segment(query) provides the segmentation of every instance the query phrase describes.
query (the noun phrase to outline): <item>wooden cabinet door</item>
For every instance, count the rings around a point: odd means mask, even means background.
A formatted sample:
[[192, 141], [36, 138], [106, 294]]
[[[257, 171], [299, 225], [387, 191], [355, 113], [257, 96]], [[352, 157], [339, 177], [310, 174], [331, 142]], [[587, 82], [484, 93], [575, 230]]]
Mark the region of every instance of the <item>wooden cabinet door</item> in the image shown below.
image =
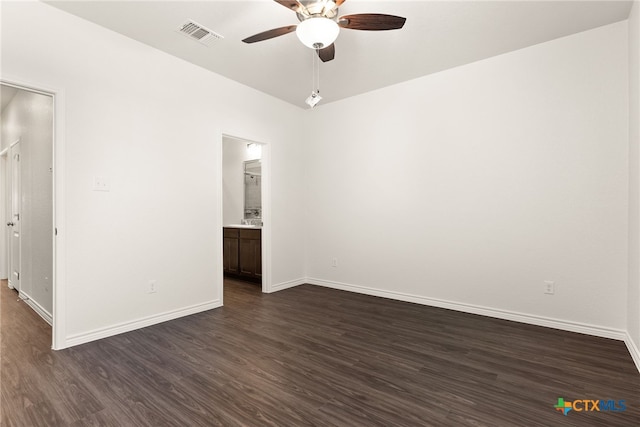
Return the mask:
[[223, 238], [223, 252], [224, 268], [224, 272], [231, 273], [239, 273], [239, 242], [238, 238], [228, 237]]
[[255, 278], [260, 278], [262, 270], [261, 259], [261, 230], [240, 230], [240, 246], [239, 250], [240, 258], [240, 273], [248, 277]]
[[254, 277], [261, 277], [262, 273], [261, 258], [261, 241], [256, 239], [240, 239], [240, 272], [248, 276]]
[[262, 277], [261, 246], [261, 239], [259, 240], [253, 240], [254, 244], [253, 243], [254, 263], [254, 269], [255, 277], [261, 278]]
[[239, 246], [239, 242], [237, 238], [224, 238], [223, 259], [224, 257], [224, 271], [231, 273], [239, 273], [239, 259], [238, 254]]

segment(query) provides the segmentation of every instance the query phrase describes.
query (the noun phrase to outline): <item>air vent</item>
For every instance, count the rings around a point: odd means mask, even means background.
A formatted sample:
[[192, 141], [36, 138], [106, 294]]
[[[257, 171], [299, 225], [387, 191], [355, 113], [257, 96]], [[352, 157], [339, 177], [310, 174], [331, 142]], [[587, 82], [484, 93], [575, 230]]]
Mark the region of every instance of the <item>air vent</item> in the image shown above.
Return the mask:
[[205, 45], [209, 46], [219, 39], [223, 39], [224, 37], [212, 31], [193, 21], [188, 21], [178, 28], [178, 32], [196, 41]]

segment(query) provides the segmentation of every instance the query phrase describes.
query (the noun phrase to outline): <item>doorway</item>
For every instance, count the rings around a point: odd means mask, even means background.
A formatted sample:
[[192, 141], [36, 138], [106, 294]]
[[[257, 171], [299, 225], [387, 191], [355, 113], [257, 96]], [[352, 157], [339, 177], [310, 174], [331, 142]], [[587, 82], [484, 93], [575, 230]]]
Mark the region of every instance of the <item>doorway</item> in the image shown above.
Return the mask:
[[[11, 144], [7, 153], [7, 160], [4, 165], [8, 168], [7, 181], [7, 185], [8, 189], [7, 196], [6, 218], [9, 220], [6, 222], [7, 230], [7, 250], [6, 263], [8, 267], [7, 278], [9, 287], [16, 290], [20, 296], [21, 291], [20, 282], [20, 278], [21, 264], [20, 260], [21, 236], [21, 202], [21, 186], [20, 139]], [[24, 291], [20, 297], [24, 298]]]
[[0, 251], [2, 279], [8, 279], [7, 285], [16, 292], [17, 296], [46, 321], [49, 325], [53, 325], [54, 285], [54, 214], [53, 195], [54, 95], [2, 82], [0, 86], [2, 102], [0, 128], [2, 137], [0, 141], [1, 167], [0, 176], [2, 180], [0, 187], [2, 194], [0, 198], [3, 221]]
[[222, 289], [228, 291], [232, 286], [237, 291], [241, 289], [245, 292], [269, 292], [270, 285], [269, 270], [269, 250], [270, 244], [269, 225], [269, 168], [268, 145], [222, 133], [220, 147], [219, 200], [221, 204], [220, 215], [220, 237], [222, 249], [222, 259], [220, 263]]

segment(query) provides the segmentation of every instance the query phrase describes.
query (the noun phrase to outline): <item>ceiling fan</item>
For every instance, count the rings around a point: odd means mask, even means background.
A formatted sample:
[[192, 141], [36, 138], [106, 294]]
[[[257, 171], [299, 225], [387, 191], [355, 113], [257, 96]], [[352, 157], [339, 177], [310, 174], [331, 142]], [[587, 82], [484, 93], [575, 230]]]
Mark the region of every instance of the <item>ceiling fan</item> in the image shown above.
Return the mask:
[[339, 34], [340, 28], [373, 31], [401, 29], [407, 18], [385, 14], [352, 14], [338, 17], [338, 8], [347, 0], [274, 0], [278, 3], [296, 12], [300, 24], [281, 27], [261, 32], [241, 41], [248, 43], [253, 43], [266, 40], [296, 31], [299, 38], [304, 45], [317, 51], [318, 55], [323, 62], [332, 61], [335, 56], [335, 49], [334, 42]]

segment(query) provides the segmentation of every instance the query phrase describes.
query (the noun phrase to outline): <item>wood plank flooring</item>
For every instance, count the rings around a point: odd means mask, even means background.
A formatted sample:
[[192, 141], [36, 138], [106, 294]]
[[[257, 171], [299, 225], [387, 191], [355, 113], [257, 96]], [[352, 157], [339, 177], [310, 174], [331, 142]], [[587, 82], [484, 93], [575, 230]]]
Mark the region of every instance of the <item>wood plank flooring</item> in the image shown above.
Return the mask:
[[[5, 282], [0, 283], [0, 405], [2, 426], [305, 426], [638, 426], [640, 422], [640, 376], [622, 342], [306, 285], [263, 296], [258, 285], [229, 280], [225, 284], [225, 307], [65, 350], [50, 351], [50, 327], [8, 289]], [[584, 399], [625, 400], [626, 412], [569, 412], [566, 417], [553, 408], [559, 397], [569, 401]]]

